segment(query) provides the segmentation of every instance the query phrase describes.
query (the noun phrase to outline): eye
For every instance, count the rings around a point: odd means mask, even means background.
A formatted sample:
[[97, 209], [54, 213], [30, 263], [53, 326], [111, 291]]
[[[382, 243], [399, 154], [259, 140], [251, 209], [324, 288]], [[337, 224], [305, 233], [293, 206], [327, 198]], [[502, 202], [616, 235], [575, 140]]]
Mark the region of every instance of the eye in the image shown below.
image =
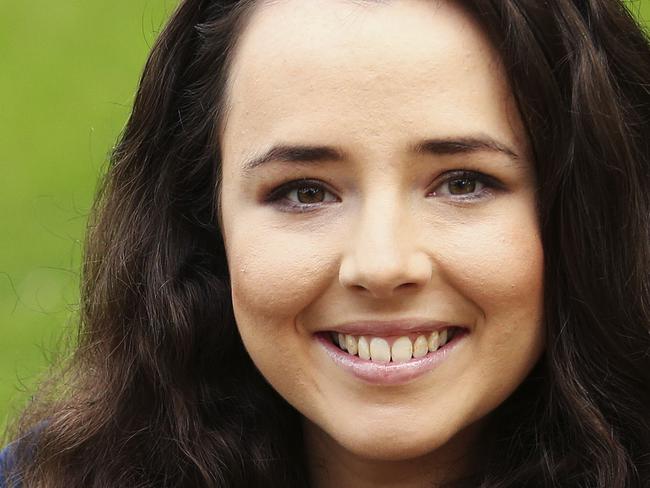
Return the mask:
[[484, 198], [490, 194], [492, 190], [503, 187], [496, 179], [485, 174], [473, 171], [461, 170], [459, 171], [453, 171], [445, 175], [442, 183], [438, 185], [430, 195], [440, 197], [448, 197], [457, 200], [467, 200]]
[[330, 192], [320, 183], [316, 181], [303, 179], [291, 181], [280, 186], [272, 191], [265, 200], [268, 202], [274, 202], [282, 206], [302, 210], [308, 210], [312, 207], [316, 207], [321, 204], [333, 201], [337, 201], [336, 197]]
[[482, 189], [482, 182], [478, 181], [474, 178], [468, 177], [453, 179], [447, 182], [447, 188], [450, 194], [455, 195], [460, 195], [471, 194], [477, 192], [477, 186], [479, 190]]

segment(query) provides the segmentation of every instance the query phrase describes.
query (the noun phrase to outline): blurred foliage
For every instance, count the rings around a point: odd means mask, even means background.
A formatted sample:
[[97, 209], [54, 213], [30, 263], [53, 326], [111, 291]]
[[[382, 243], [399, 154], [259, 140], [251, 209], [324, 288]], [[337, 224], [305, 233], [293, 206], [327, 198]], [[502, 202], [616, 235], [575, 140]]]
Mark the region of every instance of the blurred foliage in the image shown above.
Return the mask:
[[[0, 0], [0, 61], [0, 166], [3, 181], [0, 197], [2, 228], [0, 235], [0, 427], [21, 408], [36, 380], [46, 369], [52, 351], [57, 350], [59, 338], [76, 327], [80, 260], [85, 222], [99, 178], [105, 169], [108, 155], [128, 116], [134, 92], [148, 51], [164, 21], [177, 3], [173, 0], [68, 0], [64, 2]], [[643, 19], [650, 20], [650, 0], [629, 1], [631, 9]]]

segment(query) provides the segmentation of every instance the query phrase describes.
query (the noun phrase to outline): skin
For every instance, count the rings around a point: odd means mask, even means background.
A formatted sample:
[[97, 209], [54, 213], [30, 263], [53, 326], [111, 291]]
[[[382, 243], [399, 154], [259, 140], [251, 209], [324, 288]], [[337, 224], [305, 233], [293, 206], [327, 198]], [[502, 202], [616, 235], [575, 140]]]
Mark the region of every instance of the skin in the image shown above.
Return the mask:
[[[481, 430], [492, 411], [511, 394], [531, 370], [543, 351], [542, 314], [543, 254], [536, 211], [534, 170], [524, 129], [498, 55], [478, 23], [458, 3], [409, 0], [376, 3], [341, 0], [282, 0], [258, 5], [238, 43], [229, 79], [229, 111], [221, 133], [223, 173], [220, 217], [232, 283], [232, 299], [238, 328], [248, 353], [269, 383], [303, 415], [306, 444], [314, 487], [414, 487], [449, 480], [472, 471], [481, 453]], [[348, 321], [424, 318], [466, 325], [468, 334], [453, 352], [431, 372], [404, 384], [389, 386], [363, 382], [333, 363], [313, 334]], [[332, 146], [343, 156], [299, 162], [273, 160], [248, 171], [245, 164], [277, 144]], [[419, 140], [489, 138], [510, 149], [511, 154], [487, 148], [451, 154], [415, 153], [411, 149]], [[499, 189], [477, 183], [469, 195], [453, 193], [450, 171], [475, 170], [499, 180]], [[289, 189], [277, 202], [267, 202], [267, 195], [285, 182], [303, 178], [317, 181], [311, 201]], [[302, 200], [307, 206], [302, 212], [290, 206]]]

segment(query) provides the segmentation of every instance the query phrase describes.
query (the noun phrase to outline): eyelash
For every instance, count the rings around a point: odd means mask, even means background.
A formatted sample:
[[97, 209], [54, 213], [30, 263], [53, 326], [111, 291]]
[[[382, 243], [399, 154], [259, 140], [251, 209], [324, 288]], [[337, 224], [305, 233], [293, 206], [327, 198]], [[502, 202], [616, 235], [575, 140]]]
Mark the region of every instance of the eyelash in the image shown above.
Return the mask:
[[[291, 211], [306, 212], [310, 211], [319, 206], [323, 205], [325, 202], [310, 204], [298, 204], [285, 198], [292, 191], [307, 187], [320, 189], [328, 193], [333, 194], [322, 182], [316, 180], [304, 179], [298, 179], [283, 184], [273, 189], [265, 199], [266, 203], [274, 203]], [[447, 173], [444, 179], [436, 188], [443, 186], [457, 180], [472, 180], [483, 185], [482, 189], [467, 196], [460, 196], [452, 199], [457, 202], [464, 203], [483, 199], [492, 194], [494, 190], [501, 190], [505, 189], [503, 184], [493, 177], [479, 172], [467, 170], [455, 170]], [[432, 195], [436, 192], [430, 192], [428, 196]], [[279, 203], [284, 200], [288, 203]]]

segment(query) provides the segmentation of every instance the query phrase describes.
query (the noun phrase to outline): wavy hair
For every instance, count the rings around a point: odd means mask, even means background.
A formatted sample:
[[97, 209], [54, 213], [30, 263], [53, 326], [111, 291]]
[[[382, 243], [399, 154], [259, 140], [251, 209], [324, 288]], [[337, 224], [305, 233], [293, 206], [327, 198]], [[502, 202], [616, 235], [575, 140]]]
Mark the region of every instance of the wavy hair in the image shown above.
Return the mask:
[[[16, 426], [17, 446], [12, 480], [37, 488], [296, 487], [309, 486], [299, 415], [266, 382], [249, 359], [237, 332], [231, 301], [228, 270], [219, 223], [220, 125], [227, 106], [225, 85], [233, 51], [256, 0], [183, 0], [165, 27], [147, 61], [130, 118], [113, 155], [89, 224], [83, 270], [81, 323], [73, 354], [40, 389]], [[492, 416], [489, 457], [468, 486], [485, 488], [526, 487], [568, 487], [631, 488], [650, 486], [650, 50], [649, 41], [621, 2], [612, 0], [466, 0], [469, 7], [486, 28], [503, 59], [534, 151], [545, 265], [544, 311], [547, 349], [528, 379]]]

